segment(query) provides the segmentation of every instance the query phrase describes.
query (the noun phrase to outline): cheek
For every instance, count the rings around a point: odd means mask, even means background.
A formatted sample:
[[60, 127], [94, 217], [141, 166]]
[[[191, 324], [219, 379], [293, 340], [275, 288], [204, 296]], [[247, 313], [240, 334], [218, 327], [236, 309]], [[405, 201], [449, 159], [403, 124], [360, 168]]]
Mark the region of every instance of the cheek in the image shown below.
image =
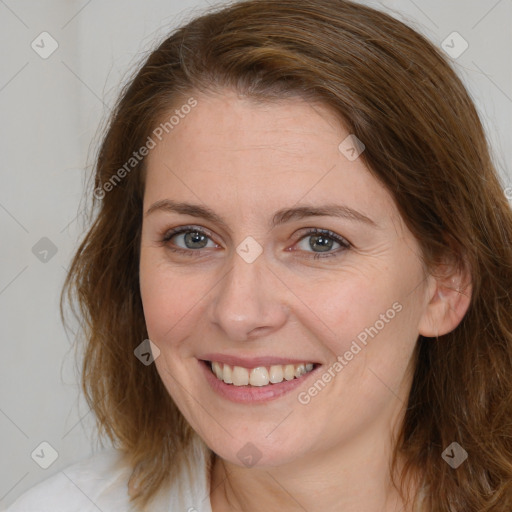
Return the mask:
[[303, 292], [301, 296], [308, 307], [303, 309], [301, 320], [313, 334], [313, 340], [321, 340], [329, 355], [330, 362], [334, 362], [339, 356], [343, 357], [343, 377], [337, 380], [346, 384], [350, 381], [364, 379], [371, 390], [374, 374], [367, 372], [368, 366], [392, 387], [397, 386], [407, 366], [418, 335], [418, 325], [424, 298], [421, 283], [424, 278], [419, 263], [412, 261], [401, 262], [393, 267], [382, 267], [377, 273], [368, 269], [321, 281], [310, 281], [307, 294]]
[[304, 282], [289, 283], [290, 287], [300, 300], [296, 301], [302, 312], [299, 319], [314, 335], [312, 339], [321, 340], [332, 356], [342, 354], [350, 348], [351, 342], [359, 336], [364, 339], [365, 329], [371, 327], [378, 321], [378, 327], [382, 327], [381, 315], [386, 315], [385, 320], [395, 317], [396, 310], [392, 308], [395, 302], [400, 301], [401, 293], [389, 272], [371, 272], [367, 269], [362, 271], [335, 273], [320, 280], [304, 278]]
[[140, 290], [146, 324], [150, 339], [168, 344], [175, 336], [176, 332], [183, 329], [198, 312], [207, 294], [208, 288], [204, 280], [198, 276], [194, 277], [189, 272], [186, 276], [178, 269], [172, 269], [155, 254], [149, 250], [141, 252], [140, 273]]

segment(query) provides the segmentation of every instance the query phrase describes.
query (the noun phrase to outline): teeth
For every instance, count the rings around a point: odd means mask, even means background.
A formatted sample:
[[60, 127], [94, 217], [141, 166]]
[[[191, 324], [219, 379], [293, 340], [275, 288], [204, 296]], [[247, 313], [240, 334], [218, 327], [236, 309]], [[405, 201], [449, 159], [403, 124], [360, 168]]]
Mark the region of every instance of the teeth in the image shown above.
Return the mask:
[[217, 377], [218, 378], [221, 380], [223, 379], [223, 370], [221, 366], [218, 362], [214, 362], [213, 361], [212, 366], [213, 371]]
[[271, 383], [281, 383], [284, 377], [284, 374], [282, 365], [275, 365], [270, 367], [269, 375], [269, 379]]
[[232, 370], [230, 366], [226, 364], [224, 364], [223, 371], [223, 379], [225, 383], [232, 384], [233, 382], [232, 374]]
[[266, 386], [269, 382], [269, 374], [268, 370], [264, 367], [258, 367], [251, 370], [250, 374], [249, 383], [252, 386]]
[[298, 365], [295, 370], [295, 377], [298, 378], [304, 374], [306, 373], [305, 366], [304, 364], [300, 364], [302, 365]]
[[284, 376], [285, 380], [289, 381], [293, 379], [295, 376], [295, 369], [294, 365], [289, 364], [291, 365], [286, 365], [284, 368]]
[[232, 377], [233, 383], [235, 386], [239, 386], [248, 385], [249, 383], [249, 373], [247, 369], [242, 367], [234, 366], [233, 368]]
[[273, 365], [269, 367], [259, 367], [251, 369], [247, 369], [243, 367], [229, 365], [216, 362], [211, 362], [212, 371], [219, 380], [223, 380], [227, 384], [232, 384], [236, 386], [247, 386], [247, 385], [259, 387], [268, 385], [269, 383], [276, 384], [285, 380], [289, 381], [299, 377], [313, 370], [313, 363], [292, 365], [294, 364], [280, 365]]

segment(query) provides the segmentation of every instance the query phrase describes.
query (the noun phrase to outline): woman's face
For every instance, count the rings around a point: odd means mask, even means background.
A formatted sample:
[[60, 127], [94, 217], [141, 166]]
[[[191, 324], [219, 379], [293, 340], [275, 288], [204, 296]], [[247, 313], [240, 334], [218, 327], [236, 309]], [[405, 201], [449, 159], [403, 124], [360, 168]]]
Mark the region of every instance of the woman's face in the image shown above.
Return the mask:
[[[432, 291], [431, 280], [423, 272], [418, 244], [404, 225], [389, 193], [367, 170], [352, 139], [330, 111], [298, 99], [259, 104], [227, 90], [221, 95], [193, 95], [198, 104], [165, 134], [148, 155], [140, 265], [140, 287], [149, 337], [161, 352], [155, 361], [158, 373], [181, 412], [214, 452], [234, 464], [274, 466], [327, 455], [361, 442], [376, 450], [406, 403], [412, 374], [409, 364]], [[213, 360], [218, 377], [209, 367]]]

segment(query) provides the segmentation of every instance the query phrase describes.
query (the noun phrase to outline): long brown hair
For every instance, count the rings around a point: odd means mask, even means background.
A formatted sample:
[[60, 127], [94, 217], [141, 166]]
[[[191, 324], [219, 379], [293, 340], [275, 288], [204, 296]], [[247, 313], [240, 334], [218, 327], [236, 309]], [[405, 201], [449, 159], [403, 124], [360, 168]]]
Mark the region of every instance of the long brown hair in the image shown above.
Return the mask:
[[[362, 156], [369, 169], [390, 191], [407, 226], [419, 242], [425, 264], [432, 271], [447, 260], [468, 268], [472, 282], [471, 304], [456, 330], [438, 338], [419, 337], [414, 354], [415, 371], [407, 408], [395, 448], [392, 474], [399, 455], [406, 461], [397, 479], [400, 486], [419, 471], [428, 490], [424, 511], [511, 512], [512, 501], [512, 214], [493, 164], [482, 125], [467, 91], [440, 51], [418, 33], [385, 13], [344, 0], [247, 0], [213, 9], [176, 30], [153, 51], [120, 96], [102, 141], [95, 167], [95, 219], [75, 255], [61, 296], [78, 305], [85, 343], [82, 386], [88, 403], [96, 415], [100, 435], [106, 435], [128, 455], [132, 466], [133, 502], [143, 508], [185, 462], [182, 456], [194, 434], [165, 389], [154, 365], [144, 366], [132, 352], [147, 336], [139, 290], [138, 269], [145, 159], [126, 167], [134, 151], [146, 144], [154, 129], [187, 95], [229, 87], [264, 102], [294, 96], [320, 102], [339, 115], [340, 121], [367, 146]], [[469, 459], [455, 470], [442, 459], [443, 450], [455, 441], [466, 450]], [[125, 166], [121, 179], [111, 180]]]

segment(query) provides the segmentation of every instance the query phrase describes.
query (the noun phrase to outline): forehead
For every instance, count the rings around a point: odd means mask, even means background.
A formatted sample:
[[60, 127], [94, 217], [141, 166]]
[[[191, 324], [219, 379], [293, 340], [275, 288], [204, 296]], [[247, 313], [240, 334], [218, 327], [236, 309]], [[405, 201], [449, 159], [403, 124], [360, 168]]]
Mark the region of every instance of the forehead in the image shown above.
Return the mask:
[[276, 209], [302, 202], [317, 204], [337, 201], [369, 214], [381, 215], [384, 210], [396, 216], [396, 210], [389, 194], [379, 181], [370, 173], [361, 158], [349, 159], [344, 149], [351, 136], [335, 114], [326, 107], [297, 98], [263, 103], [239, 96], [234, 92], [211, 95], [193, 94], [198, 104], [161, 136], [146, 159], [147, 173], [144, 203], [146, 209], [148, 203], [168, 198], [205, 203], [212, 207], [224, 208], [237, 206], [241, 216], [247, 210], [261, 212], [268, 207]]
[[[258, 151], [262, 157], [272, 151], [286, 151], [289, 158], [300, 158], [311, 151], [313, 146], [321, 144], [325, 150], [340, 138], [346, 131], [334, 114], [325, 106], [308, 102], [300, 98], [294, 98], [264, 102], [240, 96], [228, 89], [219, 94], [203, 94], [195, 95], [197, 105], [177, 123], [167, 129], [156, 149], [149, 156], [150, 161], [165, 150], [165, 146], [174, 142], [173, 152], [178, 149], [178, 144], [184, 151], [189, 143], [197, 149], [233, 159], [237, 157], [232, 151]], [[188, 154], [188, 158], [195, 158], [197, 154]]]

